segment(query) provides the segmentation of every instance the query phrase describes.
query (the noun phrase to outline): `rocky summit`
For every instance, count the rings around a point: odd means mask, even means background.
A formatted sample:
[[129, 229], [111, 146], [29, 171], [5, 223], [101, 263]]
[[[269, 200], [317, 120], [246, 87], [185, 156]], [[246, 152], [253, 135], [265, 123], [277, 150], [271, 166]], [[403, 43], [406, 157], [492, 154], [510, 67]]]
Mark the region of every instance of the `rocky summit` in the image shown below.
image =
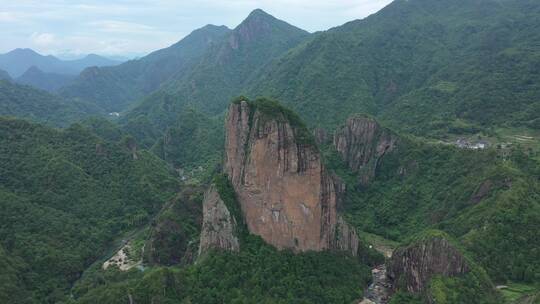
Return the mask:
[[430, 281], [433, 277], [438, 275], [446, 277], [451, 277], [463, 274], [468, 273], [471, 269], [462, 253], [443, 236], [432, 236], [412, 243], [410, 245], [398, 248], [394, 253], [389, 263], [388, 275], [395, 283], [394, 288], [403, 288], [408, 291], [414, 293], [419, 293], [426, 290]]
[[249, 231], [260, 236], [268, 243], [280, 249], [291, 249], [297, 252], [333, 249], [348, 251], [355, 255], [358, 248], [358, 239], [354, 230], [349, 227], [337, 212], [338, 191], [343, 187], [324, 166], [320, 155], [311, 135], [299, 121], [299, 118], [276, 103], [266, 100], [260, 100], [253, 102], [242, 101], [231, 104], [226, 124], [225, 170], [237, 194]]

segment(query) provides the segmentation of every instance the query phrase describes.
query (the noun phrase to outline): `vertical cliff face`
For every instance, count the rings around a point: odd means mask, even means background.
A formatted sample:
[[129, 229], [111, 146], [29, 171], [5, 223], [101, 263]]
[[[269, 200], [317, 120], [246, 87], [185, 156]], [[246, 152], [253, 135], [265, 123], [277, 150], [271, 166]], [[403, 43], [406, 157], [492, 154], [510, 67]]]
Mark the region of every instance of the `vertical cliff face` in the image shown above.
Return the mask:
[[365, 116], [355, 116], [348, 119], [344, 127], [336, 131], [334, 138], [334, 146], [352, 171], [360, 173], [360, 180], [361, 184], [368, 184], [375, 174], [375, 171], [382, 157], [396, 148], [398, 138], [388, 130], [382, 127], [372, 118]]
[[430, 279], [437, 275], [448, 277], [455, 276], [469, 272], [470, 268], [465, 258], [460, 251], [451, 244], [445, 237], [435, 236], [418, 241], [408, 246], [396, 249], [389, 263], [388, 272], [388, 276], [395, 282], [394, 288], [403, 288], [409, 292], [418, 293], [425, 291], [428, 286]]
[[238, 251], [240, 247], [238, 238], [236, 234], [237, 221], [227, 208], [226, 204], [222, 200], [215, 186], [213, 184], [207, 191], [204, 196], [203, 205], [203, 221], [200, 239], [199, 250], [199, 256], [211, 249], [216, 249], [234, 251]]
[[299, 122], [298, 117], [273, 102], [250, 103], [243, 101], [231, 104], [226, 124], [227, 137], [226, 142], [225, 169], [236, 192], [249, 230], [253, 233], [259, 235], [267, 242], [280, 249], [288, 248], [297, 251], [319, 251], [327, 249], [337, 249], [350, 251], [356, 254], [358, 242], [355, 232], [351, 229], [339, 218], [336, 208], [339, 188], [335, 179], [323, 166], [320, 155], [309, 133]]

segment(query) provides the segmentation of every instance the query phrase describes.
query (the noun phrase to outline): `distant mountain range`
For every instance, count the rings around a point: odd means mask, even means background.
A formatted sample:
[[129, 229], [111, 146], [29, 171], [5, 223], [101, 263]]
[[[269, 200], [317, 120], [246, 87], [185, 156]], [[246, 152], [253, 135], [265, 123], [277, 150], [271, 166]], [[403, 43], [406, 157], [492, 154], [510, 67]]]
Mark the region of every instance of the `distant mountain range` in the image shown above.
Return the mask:
[[[4, 63], [26, 65], [14, 74], [0, 64], [0, 116], [0, 135], [0, 303], [358, 303], [373, 273], [374, 290], [388, 284], [375, 280], [382, 277], [394, 284], [391, 303], [516, 304], [502, 299], [502, 293], [527, 304], [540, 300], [540, 238], [540, 30], [540, 0], [396, 0], [376, 14], [321, 32], [309, 33], [257, 9], [235, 28], [211, 25], [200, 28], [172, 46], [115, 66], [64, 65], [67, 61], [21, 49], [11, 52]], [[316, 252], [279, 251], [262, 242], [282, 241], [290, 249], [312, 243]], [[459, 138], [490, 142], [481, 149], [467, 149], [452, 144]], [[212, 241], [233, 252], [199, 250]], [[359, 255], [316, 251], [323, 248], [352, 249]], [[337, 223], [337, 211], [353, 230]], [[374, 248], [388, 256], [398, 246], [388, 263]], [[294, 224], [298, 219], [316, 226]], [[286, 236], [272, 237], [275, 230]]]
[[45, 56], [38, 53], [30, 49], [16, 49], [4, 54], [0, 54], [0, 69], [4, 70], [9, 73], [12, 78], [16, 78], [20, 76], [32, 67], [36, 67], [42, 71], [47, 73], [51, 73], [73, 75], [77, 75], [84, 69], [91, 66], [112, 66], [121, 63], [120, 61], [113, 60], [93, 54], [88, 55], [82, 59], [74, 60], [61, 60], [51, 55]]
[[[110, 112], [131, 111], [126, 117], [157, 124], [164, 129], [187, 105], [212, 115], [222, 113], [230, 99], [237, 95], [268, 96], [285, 101], [302, 116], [310, 126], [333, 129], [351, 113], [365, 112], [374, 115], [393, 127], [424, 136], [443, 137], [447, 134], [471, 134], [494, 127], [515, 127], [540, 128], [540, 119], [534, 115], [539, 109], [539, 77], [537, 72], [540, 35], [533, 29], [538, 27], [539, 6], [533, 1], [469, 1], [453, 0], [443, 4], [429, 0], [396, 1], [368, 18], [353, 21], [326, 31], [310, 34], [260, 10], [255, 10], [233, 31], [225, 27], [208, 26], [195, 31], [177, 44], [144, 57], [113, 67], [87, 69], [70, 85], [61, 89], [60, 94], [93, 102]], [[517, 87], [523, 88], [519, 93], [513, 90]]]

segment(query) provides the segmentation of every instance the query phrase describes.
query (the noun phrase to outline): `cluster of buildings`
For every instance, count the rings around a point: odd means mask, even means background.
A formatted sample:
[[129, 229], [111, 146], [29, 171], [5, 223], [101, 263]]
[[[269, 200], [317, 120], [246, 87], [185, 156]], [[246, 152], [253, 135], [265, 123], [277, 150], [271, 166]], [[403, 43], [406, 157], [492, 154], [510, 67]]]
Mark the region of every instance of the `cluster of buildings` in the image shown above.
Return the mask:
[[471, 149], [475, 150], [484, 149], [488, 148], [490, 146], [490, 142], [489, 142], [485, 140], [479, 140], [475, 142], [473, 142], [467, 139], [461, 138], [460, 137], [455, 143], [457, 147], [464, 149]]

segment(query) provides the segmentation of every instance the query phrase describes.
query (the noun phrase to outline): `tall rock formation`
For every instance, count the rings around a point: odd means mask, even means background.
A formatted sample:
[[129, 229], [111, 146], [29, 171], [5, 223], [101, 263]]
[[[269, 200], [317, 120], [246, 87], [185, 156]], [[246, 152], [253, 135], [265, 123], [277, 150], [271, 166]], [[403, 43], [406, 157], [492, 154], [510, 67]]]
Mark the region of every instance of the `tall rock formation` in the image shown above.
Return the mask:
[[358, 239], [355, 233], [336, 212], [338, 192], [343, 190], [341, 185], [323, 166], [320, 155], [312, 136], [303, 125], [297, 115], [279, 105], [277, 102], [262, 99], [254, 102], [241, 101], [230, 104], [226, 127], [226, 143], [225, 170], [237, 194], [249, 232], [259, 235], [268, 243], [280, 249], [291, 249], [297, 252], [310, 251], [318, 251], [330, 249], [348, 251], [355, 255], [358, 247]]
[[413, 293], [421, 293], [427, 289], [430, 279], [437, 275], [441, 275], [447, 277], [451, 277], [467, 273], [471, 269], [462, 253], [456, 247], [452, 245], [444, 235], [434, 235], [425, 237], [406, 246], [397, 249], [393, 254], [388, 266], [388, 275], [394, 283], [394, 288], [401, 288]]
[[219, 249], [233, 251], [238, 251], [240, 247], [238, 238], [236, 234], [236, 229], [237, 223], [235, 218], [230, 212], [218, 192], [215, 185], [213, 185], [205, 192], [203, 203], [203, 223], [200, 237], [199, 252], [199, 256], [211, 249]]
[[358, 115], [349, 118], [344, 127], [336, 131], [334, 138], [334, 146], [352, 171], [360, 173], [360, 183], [364, 185], [368, 184], [374, 178], [378, 164], [385, 154], [393, 151], [397, 147], [398, 137], [388, 130], [380, 126], [375, 119], [366, 116]]

